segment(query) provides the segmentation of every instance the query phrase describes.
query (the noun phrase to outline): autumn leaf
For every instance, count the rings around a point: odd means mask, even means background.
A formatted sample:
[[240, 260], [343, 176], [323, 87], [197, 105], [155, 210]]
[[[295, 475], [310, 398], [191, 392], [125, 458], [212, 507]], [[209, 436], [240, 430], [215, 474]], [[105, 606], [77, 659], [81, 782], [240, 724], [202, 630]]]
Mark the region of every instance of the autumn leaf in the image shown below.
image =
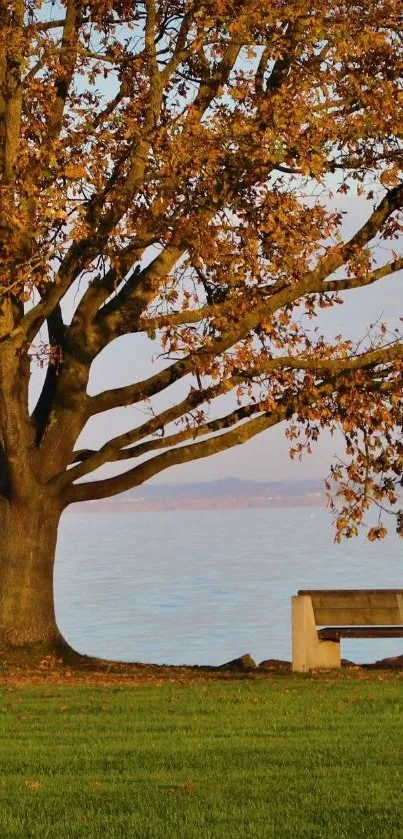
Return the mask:
[[75, 179], [83, 177], [85, 174], [85, 167], [81, 164], [68, 163], [64, 170], [64, 174], [66, 178], [71, 179]]
[[376, 527], [372, 527], [368, 532], [367, 537], [369, 541], [374, 541], [383, 539], [387, 535], [387, 531], [385, 527], [380, 526]]
[[191, 793], [195, 792], [193, 782], [188, 782], [183, 784], [172, 787], [168, 790], [169, 794], [174, 795], [178, 795]]

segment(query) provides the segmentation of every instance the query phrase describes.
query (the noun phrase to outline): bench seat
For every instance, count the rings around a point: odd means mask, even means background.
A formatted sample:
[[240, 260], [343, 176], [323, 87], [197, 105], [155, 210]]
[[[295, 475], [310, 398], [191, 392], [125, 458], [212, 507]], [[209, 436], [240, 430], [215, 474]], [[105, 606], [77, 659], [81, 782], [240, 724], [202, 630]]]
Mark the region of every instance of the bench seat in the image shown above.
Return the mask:
[[403, 637], [403, 626], [379, 626], [375, 627], [367, 626], [344, 626], [342, 627], [330, 627], [318, 629], [317, 633], [319, 640], [338, 641], [342, 638], [394, 638]]

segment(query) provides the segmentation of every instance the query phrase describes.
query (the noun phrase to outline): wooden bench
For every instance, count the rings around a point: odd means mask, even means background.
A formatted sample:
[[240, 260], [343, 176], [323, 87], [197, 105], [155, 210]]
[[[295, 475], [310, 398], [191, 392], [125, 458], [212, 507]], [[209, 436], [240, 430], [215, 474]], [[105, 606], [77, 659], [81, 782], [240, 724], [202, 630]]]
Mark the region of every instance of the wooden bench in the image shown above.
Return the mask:
[[403, 589], [364, 589], [360, 590], [300, 590], [297, 596], [292, 596], [292, 670], [298, 672], [305, 672], [317, 668], [341, 668], [340, 638], [356, 638], [403, 637]]

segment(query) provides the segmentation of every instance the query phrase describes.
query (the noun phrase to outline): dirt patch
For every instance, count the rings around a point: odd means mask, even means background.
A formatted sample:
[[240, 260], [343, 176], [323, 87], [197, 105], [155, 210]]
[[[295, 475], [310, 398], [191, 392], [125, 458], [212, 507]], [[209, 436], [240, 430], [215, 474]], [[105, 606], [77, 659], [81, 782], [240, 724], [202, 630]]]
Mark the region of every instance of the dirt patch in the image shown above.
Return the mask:
[[239, 667], [235, 666], [236, 660], [220, 666], [192, 666], [160, 665], [145, 663], [128, 663], [90, 658], [76, 654], [68, 661], [55, 655], [47, 655], [42, 658], [15, 657], [3, 649], [0, 653], [0, 686], [26, 686], [50, 683], [58, 684], [123, 685], [152, 684], [159, 685], [172, 682], [183, 684], [204, 681], [228, 681], [257, 680], [279, 677], [296, 679], [347, 678], [372, 679], [403, 678], [403, 655], [384, 659], [371, 664], [358, 665], [343, 659], [341, 670], [326, 670], [316, 671], [306, 674], [292, 674], [290, 661], [270, 659], [261, 662], [258, 666], [245, 668], [239, 658]]

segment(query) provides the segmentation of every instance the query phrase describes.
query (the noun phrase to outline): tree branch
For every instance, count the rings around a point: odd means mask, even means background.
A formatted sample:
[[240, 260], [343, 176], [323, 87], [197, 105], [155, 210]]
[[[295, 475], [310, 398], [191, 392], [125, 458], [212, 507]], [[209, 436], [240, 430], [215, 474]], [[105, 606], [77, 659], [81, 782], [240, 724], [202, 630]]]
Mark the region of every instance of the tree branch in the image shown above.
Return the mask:
[[44, 32], [54, 28], [63, 28], [65, 24], [65, 18], [61, 19], [57, 19], [49, 21], [42, 21], [32, 24], [28, 27], [28, 31], [32, 30], [35, 32]]
[[208, 358], [219, 356], [255, 329], [263, 318], [311, 293], [326, 291], [325, 279], [355, 255], [356, 247], [363, 247], [377, 234], [386, 220], [403, 202], [403, 186], [399, 186], [387, 194], [355, 235], [346, 243], [330, 248], [315, 268], [296, 284], [287, 286], [271, 298], [256, 305], [237, 323], [229, 325], [222, 335], [207, 348], [202, 347], [159, 373], [142, 382], [105, 392], [91, 398], [90, 407], [91, 415], [116, 407], [128, 405], [154, 395], [198, 368], [198, 364], [205, 362]]
[[347, 290], [364, 287], [373, 283], [383, 278], [384, 277], [397, 272], [403, 269], [403, 257], [394, 260], [369, 273], [365, 278], [355, 277], [346, 277], [339, 280], [326, 280], [326, 291], [336, 291]]
[[[62, 488], [66, 485], [83, 477], [108, 462], [118, 459], [119, 451], [159, 431], [164, 435], [165, 427], [181, 417], [222, 394], [228, 390], [226, 383], [221, 382], [217, 385], [201, 390], [191, 389], [186, 398], [179, 403], [154, 416], [149, 420], [136, 428], [117, 436], [109, 441], [97, 451], [86, 450], [76, 453], [73, 459], [73, 463], [78, 462], [78, 465], [73, 467], [57, 476], [49, 482], [52, 487]], [[235, 386], [237, 381], [234, 377], [233, 386]]]
[[[191, 122], [195, 123], [200, 121], [213, 100], [219, 88], [223, 84], [238, 56], [241, 47], [230, 43], [213, 77], [201, 85], [191, 109]], [[149, 45], [151, 82], [154, 86], [151, 95], [150, 119], [155, 123], [156, 117], [156, 107], [160, 105], [162, 98], [161, 78], [165, 84], [169, 81], [168, 68], [157, 76], [157, 69], [155, 65], [155, 46]], [[107, 293], [103, 295], [99, 288], [91, 286], [88, 290], [85, 301], [80, 309], [80, 321], [84, 316], [88, 322], [93, 315], [96, 306], [100, 307], [110, 294], [110, 282], [102, 283]], [[98, 321], [115, 311], [115, 333], [111, 332], [110, 340], [119, 334], [119, 313], [118, 309], [122, 296], [128, 305], [133, 291], [132, 286], [127, 289], [123, 287], [120, 293], [110, 302], [109, 307], [105, 307], [99, 313]], [[136, 296], [145, 309], [158, 289], [151, 286], [148, 281], [151, 275], [151, 270], [145, 269], [140, 281], [134, 287]], [[134, 263], [135, 259], [131, 262], [126, 258], [135, 250], [135, 244], [125, 252], [122, 268], [130, 269]], [[182, 255], [185, 249], [183, 245], [177, 245], [177, 260]], [[133, 306], [140, 315], [142, 310], [140, 305], [133, 301]], [[157, 264], [162, 264], [163, 260], [168, 258], [161, 255]], [[94, 208], [97, 203], [98, 197], [91, 200]], [[170, 73], [175, 70], [175, 61], [170, 67]], [[116, 214], [116, 202], [111, 213]], [[110, 221], [105, 220], [104, 225], [109, 226]], [[147, 156], [144, 151], [144, 163]], [[181, 38], [186, 37], [184, 31]], [[147, 127], [151, 130], [151, 124]], [[175, 264], [173, 260], [171, 267]], [[152, 16], [148, 19], [152, 21]]]
[[199, 459], [233, 447], [242, 443], [264, 430], [276, 424], [287, 416], [285, 411], [264, 415], [251, 420], [238, 428], [216, 437], [197, 443], [170, 450], [137, 466], [125, 473], [110, 479], [79, 484], [71, 486], [65, 493], [65, 505], [72, 503], [103, 498], [117, 494], [141, 484], [159, 472], [171, 466]]
[[318, 372], [326, 372], [343, 373], [355, 370], [363, 370], [376, 367], [389, 362], [403, 359], [403, 343], [395, 341], [392, 345], [365, 352], [355, 357], [317, 358], [313, 357], [281, 356], [264, 361], [257, 367], [250, 370], [236, 369], [235, 373], [242, 379], [254, 378], [267, 373], [282, 369], [312, 370]]
[[11, 184], [14, 177], [14, 169], [17, 160], [20, 136], [23, 91], [22, 84], [22, 70], [24, 59], [20, 35], [24, 18], [24, 0], [15, 0], [13, 6], [12, 25], [8, 37], [7, 42], [4, 46], [4, 65], [2, 85], [7, 89], [7, 96], [1, 95], [0, 117], [5, 121], [1, 139], [3, 148], [0, 149], [1, 172], [3, 184]]
[[[36, 445], [39, 446], [48, 422], [57, 386], [60, 363], [55, 359], [49, 359], [45, 380], [38, 400], [33, 413], [33, 417], [36, 427]], [[59, 355], [62, 357], [65, 345], [66, 329], [63, 319], [60, 304], [51, 313], [47, 321], [49, 341], [50, 345], [56, 347]]]
[[55, 99], [51, 110], [47, 128], [46, 147], [50, 148], [53, 140], [60, 135], [66, 101], [73, 77], [76, 63], [78, 42], [78, 36], [81, 19], [82, 0], [67, 0], [65, 16], [59, 58], [59, 72], [55, 82]]
[[[303, 391], [297, 394], [288, 395], [278, 402], [275, 410], [263, 413], [226, 432], [199, 442], [171, 449], [138, 465], [126, 472], [112, 478], [72, 485], [66, 489], [64, 499], [65, 506], [81, 501], [97, 500], [115, 495], [140, 485], [166, 468], [209, 456], [241, 444], [267, 429], [292, 416], [302, 408], [316, 404], [319, 399], [348, 388], [348, 382], [340, 375], [319, 384], [312, 393], [307, 394]], [[231, 415], [237, 423], [242, 420], [241, 412], [246, 411], [252, 417], [256, 406], [247, 406], [223, 418], [211, 421], [213, 426], [210, 431], [218, 430], [232, 425]], [[384, 393], [393, 392], [393, 383], [374, 380], [365, 385], [365, 392]], [[160, 441], [156, 441], [150, 448], [161, 448]], [[145, 452], [140, 445], [137, 449], [137, 455]], [[205, 430], [199, 433], [209, 433]]]

